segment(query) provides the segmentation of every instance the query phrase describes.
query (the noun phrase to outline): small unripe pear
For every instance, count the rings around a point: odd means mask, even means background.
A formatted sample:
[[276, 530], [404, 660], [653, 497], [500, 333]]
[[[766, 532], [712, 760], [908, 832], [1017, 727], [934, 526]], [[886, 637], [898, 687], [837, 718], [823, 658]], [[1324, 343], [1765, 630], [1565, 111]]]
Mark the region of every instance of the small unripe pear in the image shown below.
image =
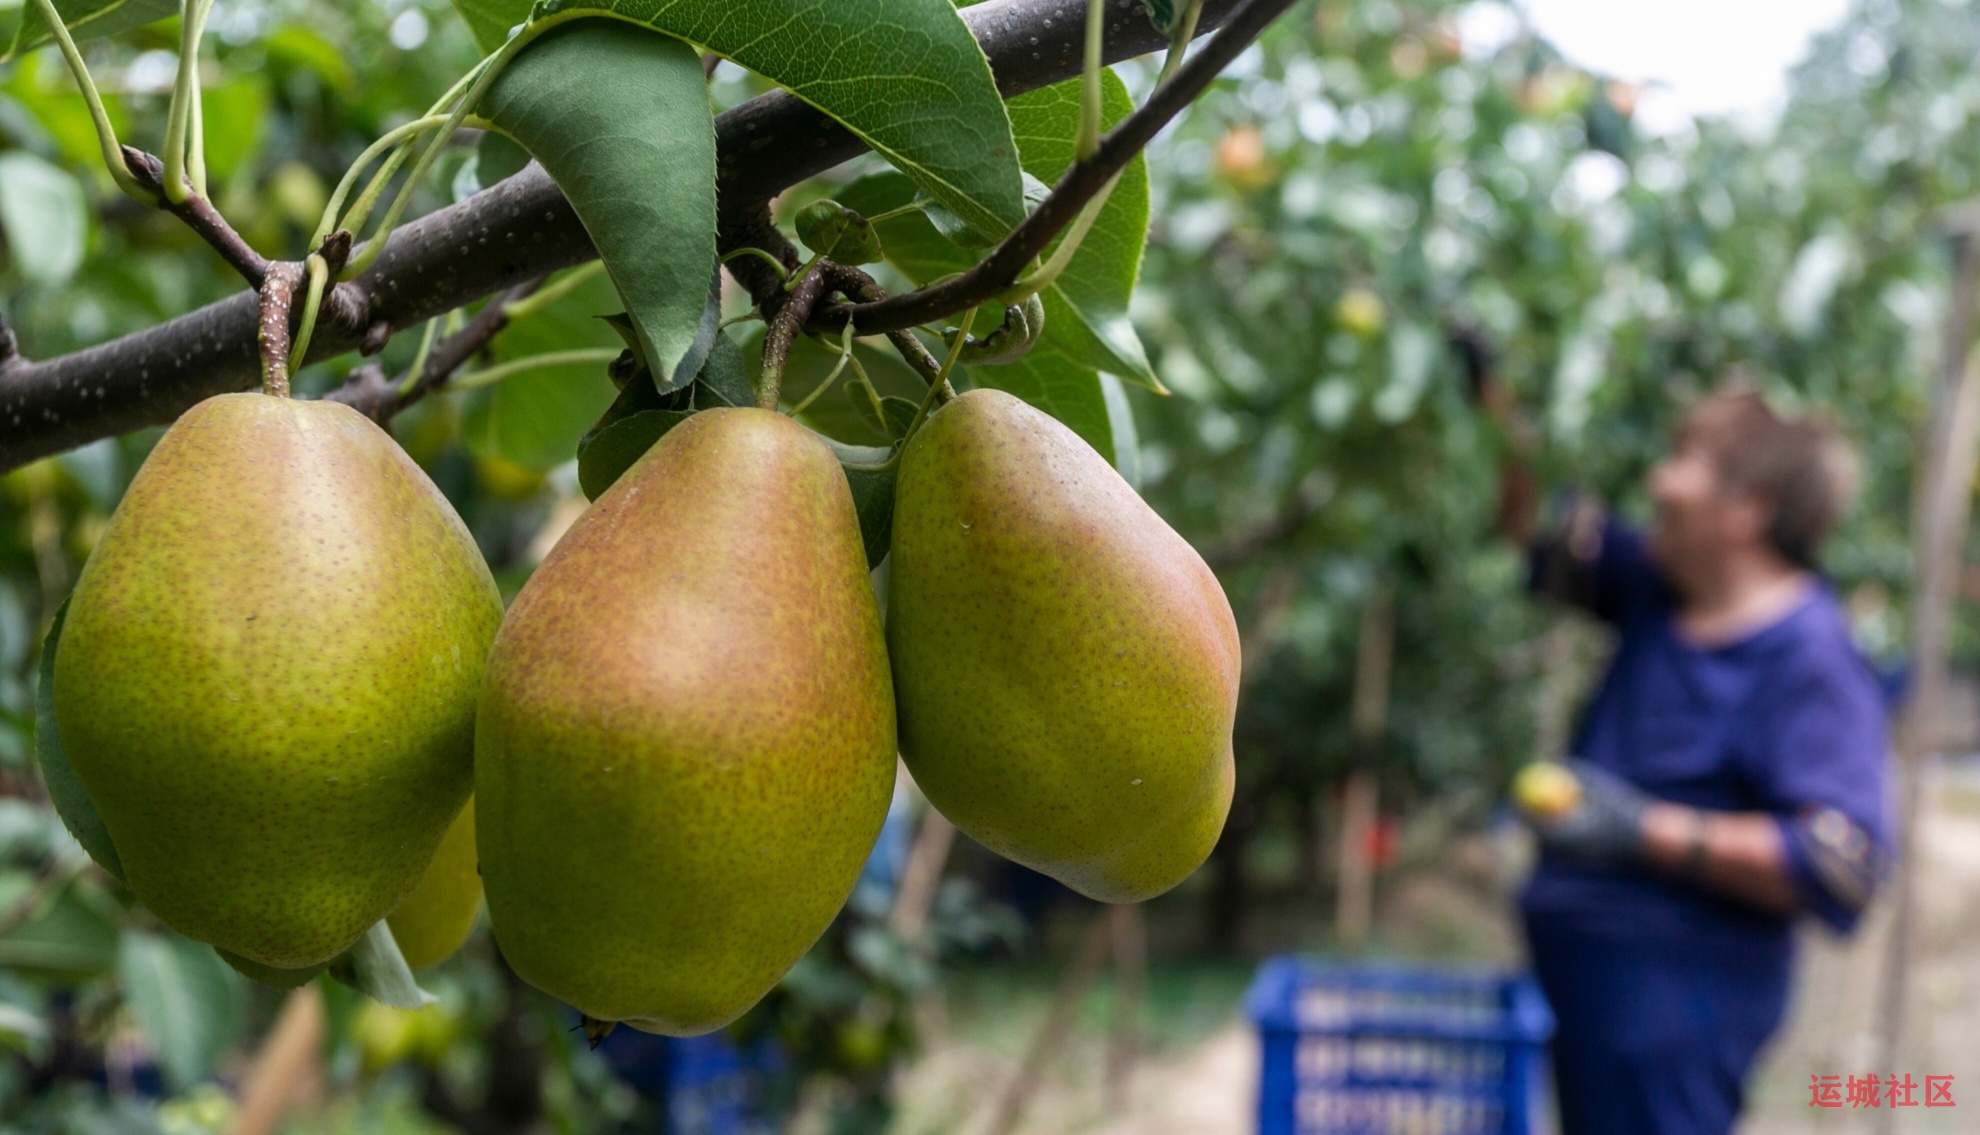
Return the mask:
[[477, 862], [473, 803], [471, 799], [450, 827], [423, 878], [411, 895], [389, 916], [388, 925], [408, 967], [417, 970], [436, 965], [458, 951], [472, 931], [483, 897]]

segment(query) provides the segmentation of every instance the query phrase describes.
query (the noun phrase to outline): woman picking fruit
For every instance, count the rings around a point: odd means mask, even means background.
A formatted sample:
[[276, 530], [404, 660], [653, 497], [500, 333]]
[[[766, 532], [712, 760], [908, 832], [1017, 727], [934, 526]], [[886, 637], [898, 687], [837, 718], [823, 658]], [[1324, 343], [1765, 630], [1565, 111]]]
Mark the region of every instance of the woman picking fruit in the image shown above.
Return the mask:
[[[1535, 540], [1536, 495], [1527, 469], [1509, 461], [1502, 475], [1501, 527], [1532, 549], [1534, 590], [1585, 609], [1616, 629], [1615, 655], [1574, 736], [1574, 760], [1526, 770], [1514, 796], [1541, 839], [1542, 859], [1520, 902], [1535, 970], [1560, 1019], [1553, 1059], [1564, 1135], [1724, 1135], [1739, 1117], [1747, 1072], [1786, 1010], [1795, 918], [1810, 912], [1841, 932], [1851, 929], [1874, 889], [1887, 845], [1884, 702], [1876, 676], [1852, 643], [1842, 606], [1818, 574], [1816, 553], [1846, 501], [1852, 474], [1847, 449], [1826, 423], [1782, 418], [1755, 393], [1721, 392], [1692, 407], [1648, 482], [1656, 517], [1647, 535], [1582, 503], [1558, 533]], [[1487, 379], [1479, 391], [1489, 410], [1513, 425], [1504, 393]]]

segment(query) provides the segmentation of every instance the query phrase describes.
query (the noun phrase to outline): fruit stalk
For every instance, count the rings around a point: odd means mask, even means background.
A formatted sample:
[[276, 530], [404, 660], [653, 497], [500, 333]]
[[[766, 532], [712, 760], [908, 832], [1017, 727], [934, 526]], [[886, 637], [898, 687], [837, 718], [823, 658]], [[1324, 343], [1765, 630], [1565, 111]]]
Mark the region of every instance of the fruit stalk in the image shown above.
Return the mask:
[[784, 368], [796, 337], [823, 293], [826, 278], [820, 271], [806, 271], [790, 290], [789, 299], [771, 316], [765, 336], [758, 390], [758, 408], [775, 411], [779, 400]]
[[296, 262], [278, 262], [269, 267], [259, 293], [258, 347], [261, 355], [263, 392], [269, 396], [285, 398], [290, 394], [290, 320], [295, 294], [303, 279], [303, 265]]

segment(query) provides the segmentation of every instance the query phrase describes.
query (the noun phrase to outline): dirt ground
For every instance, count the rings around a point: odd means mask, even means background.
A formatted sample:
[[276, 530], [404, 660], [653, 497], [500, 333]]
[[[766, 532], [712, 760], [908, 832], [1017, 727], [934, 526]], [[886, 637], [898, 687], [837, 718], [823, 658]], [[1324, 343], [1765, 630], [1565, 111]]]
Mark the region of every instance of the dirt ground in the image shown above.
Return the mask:
[[[1870, 1068], [1872, 1010], [1891, 921], [1888, 894], [1853, 940], [1843, 941], [1810, 926], [1806, 931], [1793, 1014], [1754, 1078], [1743, 1135], [1798, 1135], [1803, 1131], [1903, 1135], [1980, 1131], [1980, 774], [1939, 771], [1929, 778], [1918, 882], [1921, 918], [1902, 1054], [1893, 1068]], [[1155, 967], [1138, 1021], [1138, 1054], [1114, 1101], [1108, 1100], [1111, 982], [1104, 977], [1081, 1003], [1076, 1022], [1058, 1038], [1028, 1107], [1009, 1135], [1250, 1135], [1258, 1074], [1256, 1044], [1238, 1009], [1249, 967], [1180, 963]], [[990, 1135], [991, 1114], [1044, 1020], [1059, 970], [1041, 969], [961, 978], [930, 1011], [931, 1048], [903, 1077], [903, 1109], [894, 1135]], [[1516, 962], [1519, 948], [1503, 900], [1463, 869], [1447, 877], [1432, 870], [1389, 882], [1381, 895], [1376, 953]], [[1955, 1108], [1827, 1109], [1810, 1107], [1810, 1076], [1866, 1074], [1953, 1075]], [[1261, 953], [1325, 947], [1315, 911], [1269, 910], [1247, 944]], [[1054, 956], [1070, 956], [1070, 942]]]

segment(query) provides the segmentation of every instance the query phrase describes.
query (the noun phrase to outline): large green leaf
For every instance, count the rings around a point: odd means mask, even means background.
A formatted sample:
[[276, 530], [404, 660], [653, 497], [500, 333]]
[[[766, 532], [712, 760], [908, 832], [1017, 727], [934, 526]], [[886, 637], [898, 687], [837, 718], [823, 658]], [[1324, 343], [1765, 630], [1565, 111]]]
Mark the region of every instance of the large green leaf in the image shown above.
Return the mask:
[[[1054, 286], [1045, 292], [1047, 342], [1095, 369], [1113, 373], [1157, 392], [1164, 390], [1128, 317], [1128, 305], [1136, 284], [1149, 223], [1149, 182], [1145, 160], [1138, 155], [1123, 173], [1093, 227]], [[1024, 170], [1050, 185], [1056, 182], [1074, 161], [1080, 110], [1080, 80], [1070, 80], [1012, 99], [1009, 110]], [[1110, 70], [1103, 73], [1104, 123], [1110, 127], [1133, 112], [1133, 102], [1121, 80]]]
[[243, 984], [211, 948], [176, 935], [130, 930], [123, 934], [118, 953], [118, 973], [126, 1003], [141, 1030], [149, 1040], [170, 1085], [180, 1092], [211, 1073], [215, 1062], [238, 1037], [244, 1013]]
[[84, 789], [67, 756], [60, 739], [54, 711], [54, 674], [58, 649], [68, 602], [66, 598], [56, 611], [40, 659], [35, 704], [35, 737], [36, 755], [49, 796], [63, 822], [85, 851], [112, 876], [123, 879], [120, 859], [100, 814]]
[[[535, 13], [538, 20], [589, 12], [614, 15], [687, 40], [770, 79], [837, 120], [979, 232], [994, 240], [1015, 225], [1024, 215], [1018, 159], [1004, 107], [983, 52], [948, 0], [583, 0], [548, 0]], [[454, 0], [484, 48], [491, 50], [530, 15], [530, 0]]]
[[[55, 7], [76, 42], [115, 35], [178, 14], [180, 7], [179, 0], [56, 0]], [[5, 56], [0, 56], [0, 62], [5, 62], [25, 51], [53, 41], [53, 35], [32, 0], [23, 0], [20, 19], [15, 28], [11, 47]]]
[[683, 41], [613, 21], [587, 19], [551, 29], [524, 49], [491, 86], [478, 107], [481, 113], [533, 155], [567, 195], [598, 249], [639, 336], [641, 354], [660, 390], [677, 389], [692, 381], [713, 342], [715, 327], [707, 297], [715, 269], [715, 145], [705, 77], [698, 55]]

